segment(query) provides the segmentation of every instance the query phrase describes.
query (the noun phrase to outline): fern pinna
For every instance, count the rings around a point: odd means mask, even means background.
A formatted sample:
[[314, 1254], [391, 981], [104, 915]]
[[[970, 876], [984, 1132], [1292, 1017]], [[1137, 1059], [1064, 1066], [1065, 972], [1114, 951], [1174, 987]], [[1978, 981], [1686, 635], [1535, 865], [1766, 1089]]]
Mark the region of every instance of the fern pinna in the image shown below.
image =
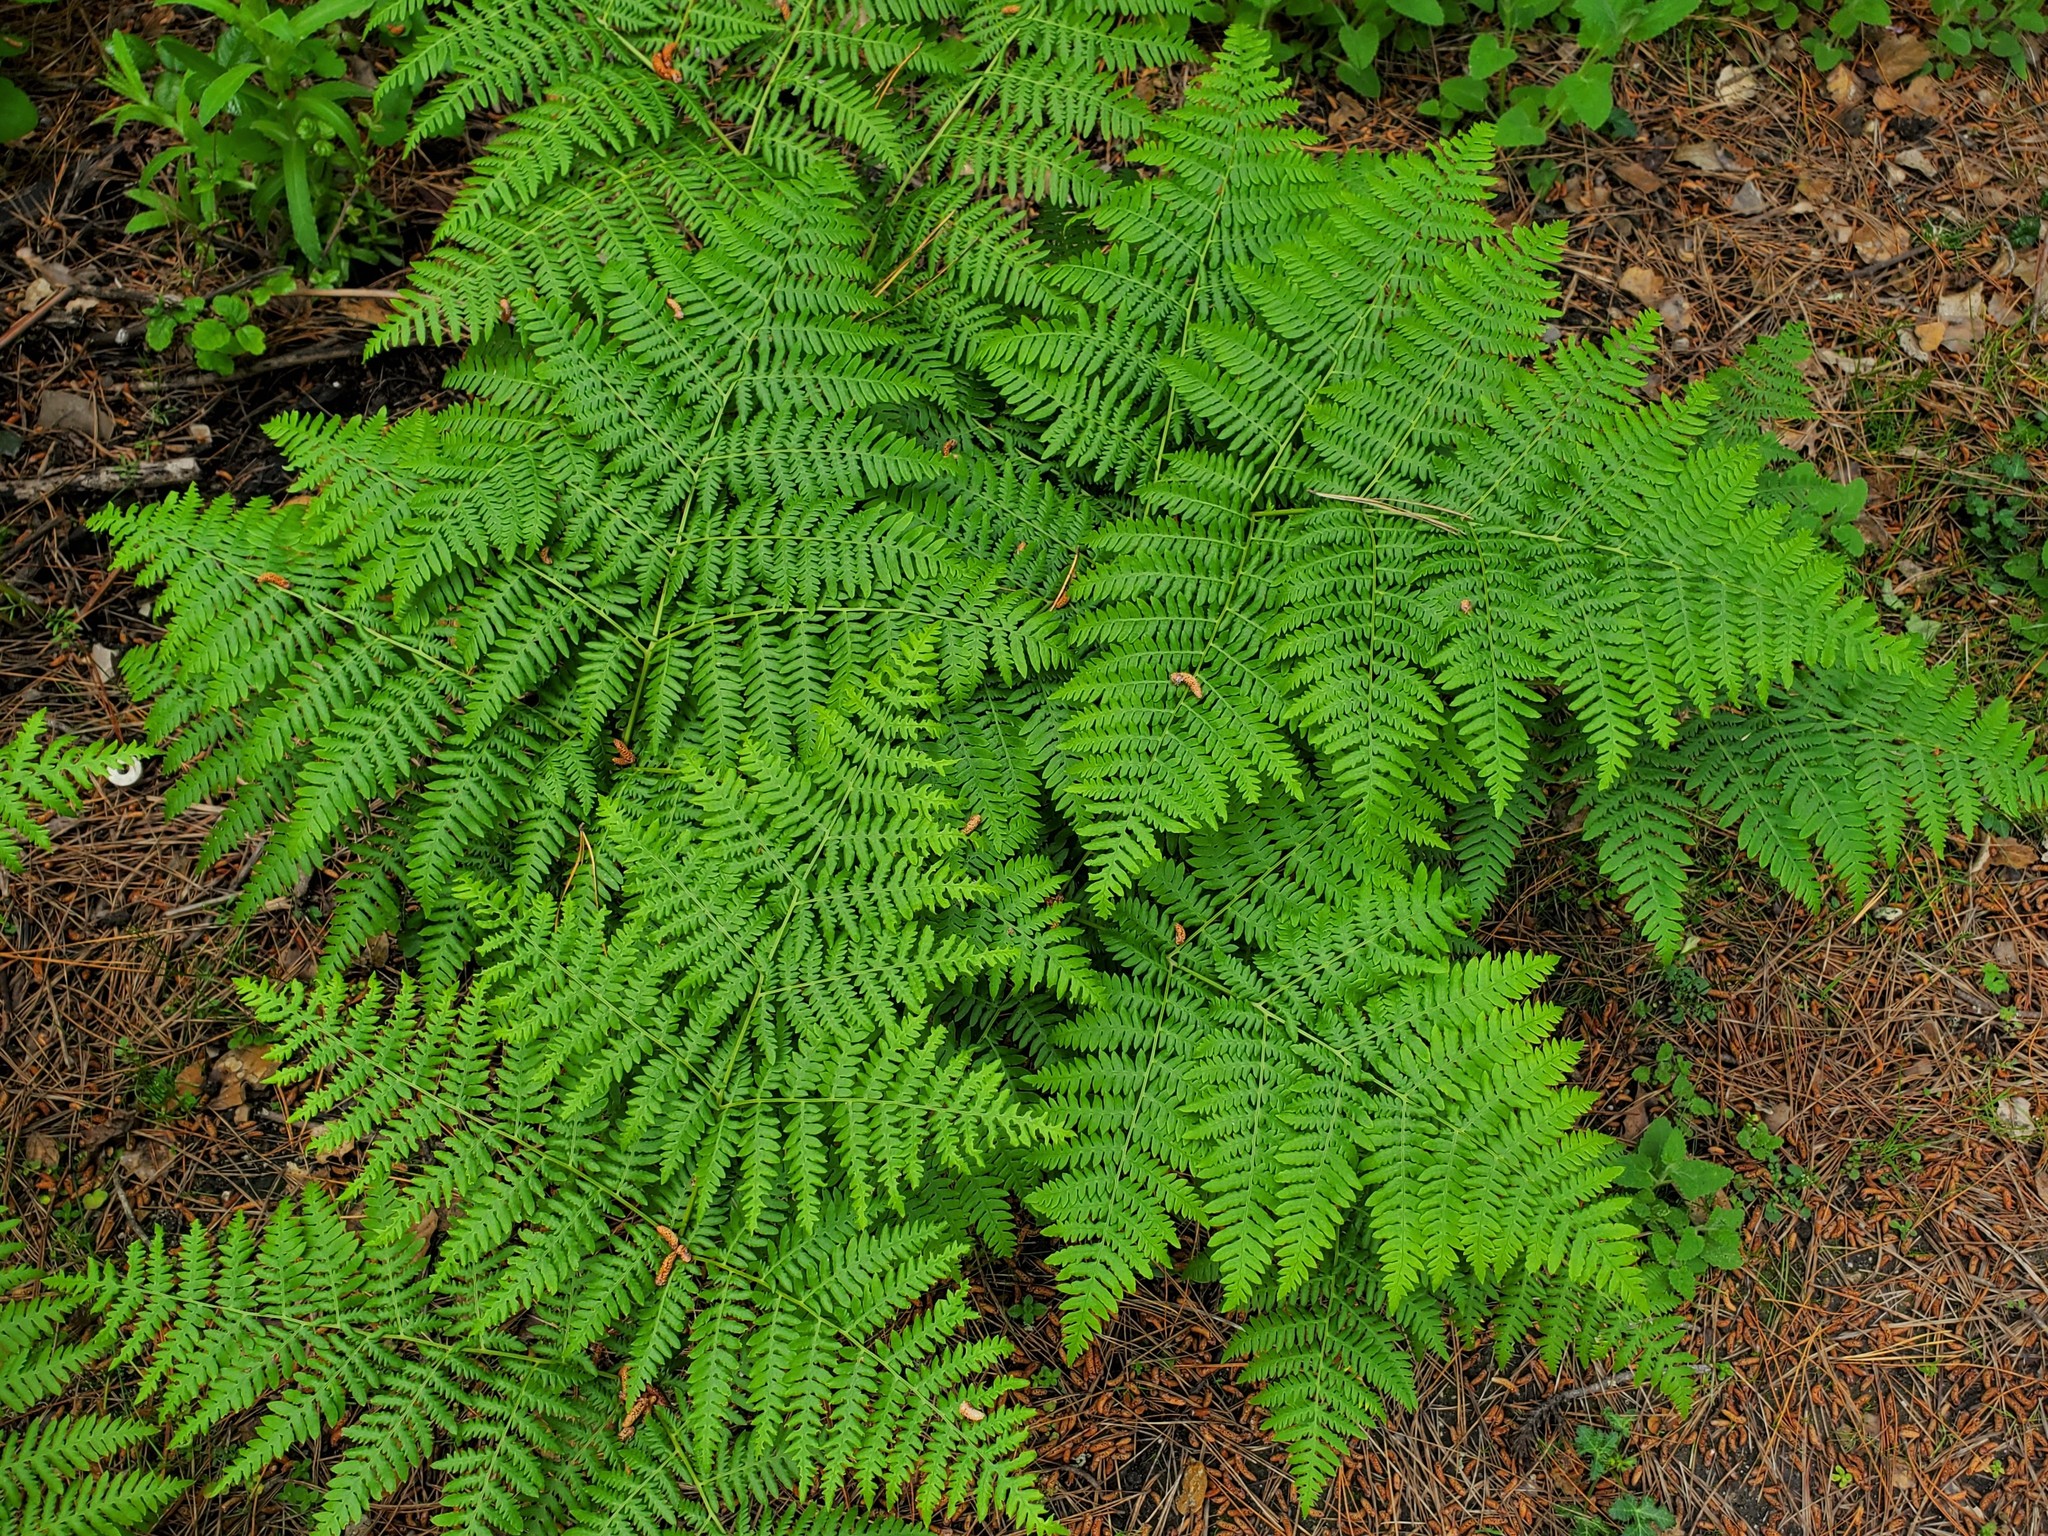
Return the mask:
[[[327, 975], [311, 994], [252, 989], [335, 1141], [368, 1148], [356, 1185], [272, 1222], [56, 1283], [106, 1319], [92, 1347], [143, 1368], [148, 1401], [193, 1435], [268, 1401], [237, 1478], [340, 1426], [321, 1530], [339, 1531], [424, 1462], [438, 1467], [451, 1528], [497, 1531], [839, 1523], [968, 1507], [1046, 1528], [1012, 1380], [956, 1280], [969, 1245], [1009, 1246], [1021, 1210], [1052, 1238], [1070, 1352], [1166, 1264], [1215, 1279], [1243, 1327], [1233, 1347], [1310, 1504], [1387, 1403], [1412, 1401], [1411, 1352], [1486, 1332], [1497, 1352], [1622, 1361], [1683, 1402], [1691, 1364], [1615, 1187], [1617, 1148], [1589, 1130], [1539, 956], [1475, 954], [1469, 937], [1534, 816], [1560, 791], [1577, 796], [1598, 861], [1659, 949], [1677, 950], [1694, 829], [1718, 822], [1798, 897], [1858, 889], [1907, 836], [2039, 807], [2048, 785], [2021, 729], [1883, 630], [1802, 528], [1827, 491], [1758, 428], [1797, 409], [1797, 340], [1766, 344], [1680, 399], [1642, 400], [1652, 330], [1552, 349], [1556, 231], [1495, 227], [1483, 133], [1408, 158], [1319, 154], [1248, 28], [1128, 152], [1145, 176], [1038, 184], [1063, 260], [1008, 211], [985, 260], [944, 245], [997, 181], [952, 134], [1035, 110], [1011, 72], [1050, 57], [1098, 92], [1120, 57], [1082, 9], [1028, 13], [1074, 50], [904, 32], [870, 58], [806, 9], [666, 50], [665, 20], [599, 12], [448, 87], [460, 104], [525, 100], [551, 72], [597, 82], [526, 108], [394, 336], [465, 335], [464, 405], [401, 420], [278, 422], [299, 494], [240, 507], [190, 494], [101, 517], [124, 562], [163, 588], [166, 639], [129, 663], [186, 797], [232, 798], [212, 852], [267, 832], [248, 901], [343, 861]], [[345, 962], [382, 928], [403, 930], [421, 973], [392, 996], [346, 989]], [[834, 80], [865, 68], [897, 138], [829, 109]], [[602, 261], [553, 243], [588, 200]], [[302, 1340], [312, 1313], [359, 1320], [349, 1343]], [[660, 131], [591, 125], [644, 99]]]

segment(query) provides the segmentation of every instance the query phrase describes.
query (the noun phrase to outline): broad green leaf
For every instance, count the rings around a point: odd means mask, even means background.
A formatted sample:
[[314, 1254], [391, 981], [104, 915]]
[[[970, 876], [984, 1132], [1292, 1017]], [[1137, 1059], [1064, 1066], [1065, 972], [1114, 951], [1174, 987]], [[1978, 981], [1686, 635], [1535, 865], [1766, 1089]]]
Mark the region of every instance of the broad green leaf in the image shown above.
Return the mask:
[[1467, 71], [1468, 75], [1479, 80], [1486, 80], [1510, 66], [1518, 57], [1518, 52], [1494, 34], [1483, 32], [1475, 35], [1469, 47]]
[[1612, 83], [1614, 66], [1607, 63], [1588, 63], [1558, 81], [1551, 89], [1553, 102], [1559, 110], [1561, 120], [1596, 129], [1605, 124], [1613, 111]]

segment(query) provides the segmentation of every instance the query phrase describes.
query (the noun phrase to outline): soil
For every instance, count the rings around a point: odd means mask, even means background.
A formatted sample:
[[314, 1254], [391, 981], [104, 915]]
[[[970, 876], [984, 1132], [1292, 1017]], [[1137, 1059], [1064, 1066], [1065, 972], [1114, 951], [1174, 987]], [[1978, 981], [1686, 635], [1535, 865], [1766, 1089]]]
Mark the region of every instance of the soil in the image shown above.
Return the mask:
[[[1043, 1415], [1038, 1447], [1053, 1508], [1077, 1536], [1324, 1532], [1565, 1533], [1630, 1490], [1667, 1505], [1685, 1533], [2048, 1533], [2048, 1153], [2030, 1122], [2048, 1117], [2048, 870], [2022, 827], [1910, 859], [1865, 910], [1808, 915], [1717, 845], [1706, 849], [1691, 955], [1666, 973], [1604, 902], [1562, 816], [1526, 855], [1488, 938], [1565, 956], [1555, 982], [1603, 1128], [1626, 1137], [1674, 1107], [1672, 1092], [1634, 1077], [1670, 1044], [1717, 1113], [1694, 1117], [1693, 1150], [1737, 1168], [1751, 1197], [1747, 1268], [1700, 1290], [1697, 1349], [1716, 1369], [1685, 1420], [1623, 1383], [1552, 1377], [1536, 1359], [1471, 1346], [1419, 1366], [1420, 1407], [1393, 1415], [1306, 1519], [1221, 1352], [1231, 1330], [1212, 1289], [1168, 1279], [1145, 1289], [1077, 1363], [1061, 1360], [1049, 1276], [1033, 1253], [975, 1274], [981, 1309], [1014, 1335]], [[1970, 530], [1987, 496], [2037, 542], [2048, 504], [1993, 461], [2014, 425], [2046, 409], [2048, 90], [1996, 66], [1961, 68], [1949, 82], [1886, 81], [1869, 50], [1850, 70], [1822, 79], [1784, 35], [1726, 24], [1635, 50], [1617, 84], [1634, 136], [1572, 134], [1510, 158], [1500, 218], [1564, 218], [1571, 227], [1560, 334], [1596, 334], [1653, 307], [1668, 332], [1660, 389], [1696, 380], [1756, 336], [1807, 325], [1820, 417], [1785, 436], [1833, 477], [1870, 481], [1862, 576], [1890, 614], [2031, 721], [2048, 717], [2040, 649], [2012, 627], [2040, 616], [2035, 598], [1987, 573], [1996, 546]], [[0, 150], [0, 422], [22, 445], [0, 464], [0, 733], [39, 709], [73, 735], [140, 741], [145, 718], [112, 671], [120, 652], [156, 636], [147, 604], [84, 524], [105, 493], [12, 497], [15, 482], [193, 457], [203, 494], [281, 494], [287, 478], [260, 425], [278, 412], [402, 411], [437, 402], [447, 353], [356, 354], [381, 309], [374, 296], [281, 301], [267, 310], [264, 371], [218, 381], [140, 346], [141, 295], [217, 290], [266, 268], [257, 237], [230, 231], [207, 262], [172, 238], [123, 234], [143, 146], [94, 125], [98, 37], [165, 24], [153, 7], [75, 1], [32, 10], [28, 85], [46, 122], [29, 144]], [[228, 920], [247, 856], [200, 868], [212, 809], [163, 820], [164, 782], [154, 771], [49, 824], [57, 845], [0, 887], [0, 1182], [34, 1259], [56, 1265], [117, 1251], [158, 1222], [218, 1224], [322, 1177], [264, 1071], [231, 978], [308, 974], [322, 938], [321, 880], [243, 924]], [[1420, 58], [1397, 62], [1384, 101], [1305, 89], [1302, 117], [1345, 146], [1416, 149], [1438, 131], [1414, 109], [1433, 89]], [[384, 157], [376, 192], [393, 213], [394, 265], [350, 283], [395, 289], [451, 196], [472, 143], [449, 143], [424, 158]], [[161, 1531], [296, 1530], [300, 1517], [271, 1490], [174, 1508]], [[431, 1489], [415, 1486], [378, 1510], [373, 1530], [430, 1529]], [[1621, 1423], [1623, 1461], [1592, 1482], [1578, 1430], [1605, 1431]], [[1753, 1116], [1784, 1143], [1762, 1164], [1734, 1139]], [[75, 397], [68, 427], [44, 425], [53, 391]], [[76, 297], [27, 318], [68, 276]]]

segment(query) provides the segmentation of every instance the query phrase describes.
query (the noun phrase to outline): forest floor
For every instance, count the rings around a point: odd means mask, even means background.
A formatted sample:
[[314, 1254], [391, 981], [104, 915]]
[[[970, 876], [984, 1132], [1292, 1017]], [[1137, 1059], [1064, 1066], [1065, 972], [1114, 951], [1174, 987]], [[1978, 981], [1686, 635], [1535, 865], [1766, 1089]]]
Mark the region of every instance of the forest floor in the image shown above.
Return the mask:
[[[1278, 1458], [1218, 1355], [1228, 1332], [1212, 1290], [1168, 1280], [1146, 1290], [1076, 1365], [1060, 1360], [1048, 1274], [1032, 1254], [975, 1275], [983, 1310], [1013, 1333], [1043, 1412], [1039, 1451], [1055, 1510], [1078, 1536], [1607, 1533], [1595, 1515], [1630, 1490], [1673, 1511], [1679, 1532], [2041, 1535], [2048, 1530], [2048, 1150], [2048, 868], [2023, 827], [1912, 859], [1863, 908], [1813, 916], [1773, 895], [1726, 847], [1707, 848], [1689, 956], [1667, 972], [1599, 899], [1575, 830], [1560, 817], [1526, 858], [1489, 938], [1564, 956], [1556, 984], [1603, 1127], [1625, 1136], [1689, 1105], [1694, 1151], [1737, 1167], [1750, 1202], [1748, 1267], [1700, 1290], [1698, 1351], [1717, 1368], [1684, 1420], [1619, 1384], [1551, 1379], [1537, 1360], [1468, 1349], [1421, 1369], [1421, 1399], [1352, 1459], [1315, 1519], [1298, 1518]], [[1636, 137], [1574, 135], [1516, 155], [1500, 214], [1569, 220], [1562, 333], [1597, 333], [1651, 306], [1668, 333], [1663, 385], [1693, 381], [1751, 339], [1799, 322], [1813, 335], [1819, 418], [1786, 436], [1831, 475], [1870, 482], [1861, 573], [1885, 611], [2034, 723], [2048, 719], [2041, 595], [2003, 568], [2048, 526], [2048, 89], [1991, 65], [1940, 82], [1886, 83], [1896, 52], [1822, 79], [1784, 36], [1723, 24], [1636, 50], [1617, 89]], [[99, 37], [162, 24], [147, 6], [75, 1], [34, 10], [29, 76], [46, 127], [0, 161], [0, 733], [39, 709], [77, 736], [140, 740], [144, 718], [114, 670], [120, 651], [154, 637], [148, 606], [83, 524], [106, 494], [26, 484], [190, 457], [206, 493], [277, 494], [286, 480], [260, 424], [281, 409], [343, 413], [434, 404], [446, 353], [356, 354], [382, 309], [374, 295], [280, 300], [265, 311], [268, 355], [224, 382], [143, 350], [136, 295], [216, 290], [261, 271], [261, 254], [226, 243], [205, 270], [172, 238], [123, 235], [140, 148], [95, 125]], [[53, 1265], [117, 1251], [157, 1222], [222, 1222], [338, 1171], [311, 1161], [229, 984], [235, 975], [307, 975], [322, 939], [323, 880], [239, 925], [228, 914], [248, 857], [197, 868], [214, 810], [163, 820], [163, 781], [151, 770], [132, 788], [101, 786], [23, 876], [0, 876], [0, 1183], [35, 1257]], [[1414, 111], [1433, 79], [1417, 57], [1378, 103], [1304, 90], [1302, 118], [1345, 146], [1419, 148], [1437, 129]], [[394, 267], [363, 287], [395, 288], [454, 190], [469, 145], [449, 144], [427, 159], [385, 159], [377, 192], [394, 212]], [[159, 1529], [193, 1533], [297, 1529], [292, 1480], [275, 1478], [257, 1498], [187, 1499]], [[429, 1529], [432, 1491], [420, 1486], [380, 1509], [375, 1530]]]

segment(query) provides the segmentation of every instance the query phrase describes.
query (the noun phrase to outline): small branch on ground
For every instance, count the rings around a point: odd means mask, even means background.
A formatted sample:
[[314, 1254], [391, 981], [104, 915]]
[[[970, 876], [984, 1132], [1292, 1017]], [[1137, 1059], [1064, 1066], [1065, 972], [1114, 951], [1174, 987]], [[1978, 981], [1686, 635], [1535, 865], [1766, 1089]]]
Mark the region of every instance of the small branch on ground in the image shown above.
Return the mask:
[[186, 456], [155, 463], [109, 465], [101, 468], [0, 483], [0, 488], [17, 503], [32, 503], [64, 492], [112, 493], [127, 490], [169, 489], [191, 484], [199, 475], [197, 459]]

